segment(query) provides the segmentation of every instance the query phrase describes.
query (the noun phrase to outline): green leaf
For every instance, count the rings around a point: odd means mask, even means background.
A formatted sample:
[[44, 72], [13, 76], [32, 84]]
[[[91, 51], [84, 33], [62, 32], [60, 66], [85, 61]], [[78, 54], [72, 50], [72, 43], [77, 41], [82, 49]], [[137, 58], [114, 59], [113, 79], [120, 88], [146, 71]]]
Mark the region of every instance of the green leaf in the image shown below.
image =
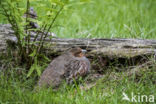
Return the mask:
[[36, 66], [35, 65], [34, 63], [29, 70], [28, 75], [27, 73], [27, 77], [31, 77], [30, 76], [33, 72], [34, 71]]
[[34, 49], [34, 51], [28, 56], [34, 57], [36, 54], [36, 49]]
[[36, 58], [35, 56], [34, 63], [31, 67], [27, 75], [27, 77], [30, 77], [33, 72], [36, 71], [38, 76], [42, 75], [41, 74], [41, 66], [39, 65], [38, 64], [37, 56]]
[[46, 14], [46, 15], [50, 15], [48, 16], [53, 15], [53, 12], [48, 11]]
[[35, 1], [37, 0], [28, 0], [31, 2]]
[[49, 11], [52, 12], [58, 12], [58, 10], [53, 8], [45, 8], [45, 9], [48, 13]]
[[57, 5], [64, 6], [64, 3], [58, 0], [48, 0], [50, 1], [52, 5]]
[[37, 75], [40, 76], [41, 74], [41, 67], [38, 65], [36, 65], [36, 67]]
[[22, 0], [11, 0], [11, 2], [20, 2], [24, 0]]
[[64, 3], [57, 0], [55, 0], [55, 3], [58, 5], [64, 6]]
[[80, 2], [90, 2], [92, 0], [80, 0]]
[[43, 54], [38, 55], [45, 61], [50, 62], [48, 61], [52, 61], [50, 59]]

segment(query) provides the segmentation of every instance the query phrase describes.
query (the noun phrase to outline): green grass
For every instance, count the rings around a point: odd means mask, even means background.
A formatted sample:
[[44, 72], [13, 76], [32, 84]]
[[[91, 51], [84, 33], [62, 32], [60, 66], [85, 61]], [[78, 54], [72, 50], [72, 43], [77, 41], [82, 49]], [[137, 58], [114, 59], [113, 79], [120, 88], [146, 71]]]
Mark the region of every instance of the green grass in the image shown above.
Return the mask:
[[[53, 32], [59, 37], [66, 38], [135, 38], [152, 39], [156, 39], [156, 0], [94, 0], [91, 2], [86, 4], [80, 5], [76, 5], [63, 13], [58, 19], [57, 22], [61, 26], [54, 28]], [[125, 93], [130, 96], [133, 91], [137, 96], [139, 92], [140, 95], [154, 95], [156, 100], [156, 85], [152, 82], [156, 80], [155, 66], [147, 71], [144, 71], [138, 81], [136, 81], [136, 75], [129, 77], [125, 76], [125, 72], [114, 72], [118, 76], [123, 79], [119, 80], [114, 77], [110, 79], [110, 73], [106, 74], [104, 78], [98, 81], [97, 80], [97, 85], [90, 89], [86, 91], [80, 89], [78, 85], [75, 89], [71, 86], [61, 87], [60, 91], [52, 91], [52, 89], [43, 89], [40, 91], [34, 91], [34, 87], [36, 86], [36, 79], [31, 78], [27, 79], [25, 75], [18, 75], [14, 72], [8, 75], [0, 74], [0, 104], [15, 104], [21, 103], [28, 104], [126, 104], [130, 103], [126, 101], [122, 101], [122, 92], [126, 92]], [[5, 23], [4, 18], [0, 15], [0, 23]], [[11, 68], [12, 71], [15, 68]]]
[[[102, 79], [98, 80], [96, 86], [95, 86], [90, 89], [85, 91], [80, 89], [79, 84], [77, 87], [67, 86], [66, 87], [62, 86], [59, 91], [52, 91], [52, 89], [41, 89], [40, 91], [36, 90], [33, 89], [36, 85], [36, 80], [32, 78], [28, 79], [27, 78], [23, 76], [18, 74], [18, 75], [14, 72], [9, 72], [9, 78], [8, 75], [1, 74], [0, 79], [0, 102], [6, 104], [14, 103], [31, 104], [134, 104], [127, 101], [123, 101], [122, 98], [123, 97], [122, 93], [124, 92], [130, 97], [132, 92], [136, 95], [148, 95], [146, 96], [152, 95], [156, 96], [156, 87], [154, 83], [155, 79], [156, 79], [155, 66], [149, 70], [145, 70], [141, 73], [141, 77], [139, 77], [134, 74], [133, 76], [129, 77], [125, 76], [125, 72], [119, 73], [115, 72], [107, 73]], [[145, 102], [142, 104], [146, 104]], [[118, 79], [115, 78], [120, 78]]]
[[[89, 3], [84, 4], [80, 5], [76, 4], [68, 10], [63, 12], [63, 13], [58, 19], [56, 23], [60, 25], [53, 30], [53, 31], [58, 37], [69, 38], [121, 38], [133, 38], [152, 39], [156, 39], [156, 9], [156, 0], [91, 0], [91, 2]], [[0, 18], [0, 22], [3, 23], [5, 22], [3, 18]], [[39, 9], [38, 15], [44, 15], [44, 13], [41, 13]]]
[[58, 23], [63, 26], [62, 27], [58, 27], [54, 32], [60, 37], [71, 38], [87, 38], [85, 37], [94, 38], [143, 38], [143, 39], [147, 38], [151, 39], [155, 38], [156, 40], [156, 18], [155, 20], [156, 14], [156, 1], [154, 0], [92, 0], [92, 2], [87, 4], [75, 6], [70, 10], [65, 12], [63, 16], [62, 15], [58, 21]]

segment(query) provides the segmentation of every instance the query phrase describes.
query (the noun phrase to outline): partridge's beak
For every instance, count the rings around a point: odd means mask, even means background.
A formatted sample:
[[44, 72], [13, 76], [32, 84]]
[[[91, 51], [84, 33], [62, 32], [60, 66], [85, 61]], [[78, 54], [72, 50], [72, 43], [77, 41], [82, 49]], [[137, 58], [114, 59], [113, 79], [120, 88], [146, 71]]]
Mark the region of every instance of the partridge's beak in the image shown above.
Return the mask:
[[87, 51], [83, 49], [82, 48], [82, 52], [84, 55]]

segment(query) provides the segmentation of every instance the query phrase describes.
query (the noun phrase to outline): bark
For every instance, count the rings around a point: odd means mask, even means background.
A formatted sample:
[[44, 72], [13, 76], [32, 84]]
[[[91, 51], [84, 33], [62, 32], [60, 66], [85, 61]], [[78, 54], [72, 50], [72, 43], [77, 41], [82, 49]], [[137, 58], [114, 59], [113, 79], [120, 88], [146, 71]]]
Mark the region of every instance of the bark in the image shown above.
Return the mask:
[[[74, 46], [78, 46], [88, 51], [88, 56], [91, 56], [100, 55], [112, 58], [116, 57], [117, 58], [128, 58], [145, 55], [152, 55], [155, 53], [156, 47], [156, 40], [130, 39], [63, 39], [57, 38], [49, 39], [47, 38], [45, 42], [49, 44], [50, 45], [45, 46], [46, 49], [50, 51], [48, 52], [56, 52], [56, 53], [65, 51], [67, 49]], [[8, 24], [3, 24], [5, 25], [0, 25], [0, 50], [1, 52], [5, 50], [7, 45], [6, 42], [7, 40], [11, 40], [11, 41], [16, 43], [17, 41], [16, 37], [12, 34], [15, 33], [11, 30], [11, 26]], [[32, 32], [31, 37], [32, 41], [34, 38], [35, 34], [36, 33]], [[49, 33], [49, 37], [51, 35], [53, 35], [53, 33]]]

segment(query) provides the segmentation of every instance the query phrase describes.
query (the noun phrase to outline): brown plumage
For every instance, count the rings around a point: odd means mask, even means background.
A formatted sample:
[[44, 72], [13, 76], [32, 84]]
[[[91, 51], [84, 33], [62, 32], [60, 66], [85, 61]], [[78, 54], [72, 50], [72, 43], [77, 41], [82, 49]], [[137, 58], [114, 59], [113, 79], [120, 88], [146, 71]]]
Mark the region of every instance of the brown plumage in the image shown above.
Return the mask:
[[90, 70], [90, 61], [85, 57], [84, 50], [78, 47], [77, 47], [69, 49], [69, 50], [58, 57], [54, 59], [44, 71], [40, 78], [39, 82], [39, 86], [48, 86], [55, 87], [59, 86], [62, 81], [65, 80], [66, 80], [67, 83], [70, 84], [73, 82], [73, 79], [77, 80], [80, 76], [85, 76]]

